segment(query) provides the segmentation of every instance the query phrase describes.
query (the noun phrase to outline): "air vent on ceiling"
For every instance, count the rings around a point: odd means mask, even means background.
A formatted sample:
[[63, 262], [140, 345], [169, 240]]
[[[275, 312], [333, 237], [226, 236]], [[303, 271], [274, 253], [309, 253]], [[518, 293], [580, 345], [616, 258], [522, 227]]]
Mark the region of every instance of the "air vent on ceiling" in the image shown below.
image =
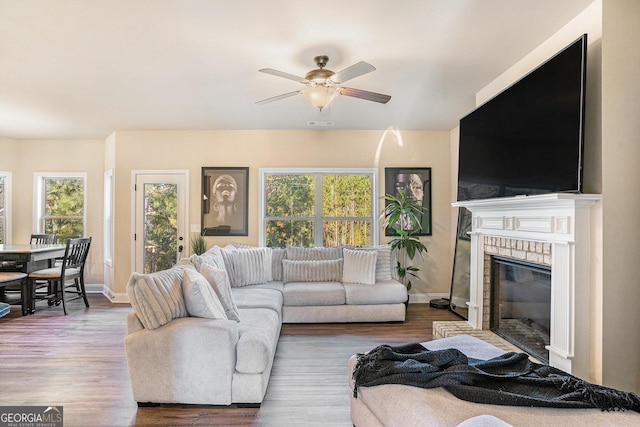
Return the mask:
[[335, 123], [333, 122], [335, 121], [308, 121], [307, 124], [312, 127], [333, 127]]

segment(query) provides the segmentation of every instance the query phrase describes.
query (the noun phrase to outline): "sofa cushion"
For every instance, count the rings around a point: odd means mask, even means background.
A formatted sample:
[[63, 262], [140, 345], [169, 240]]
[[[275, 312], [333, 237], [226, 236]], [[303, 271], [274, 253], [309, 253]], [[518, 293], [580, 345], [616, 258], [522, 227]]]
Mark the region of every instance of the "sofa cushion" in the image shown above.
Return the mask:
[[292, 260], [332, 260], [341, 258], [342, 254], [341, 248], [337, 247], [310, 247], [288, 246], [286, 248], [286, 258]]
[[132, 273], [127, 286], [127, 293], [133, 309], [146, 329], [155, 329], [169, 322], [174, 319], [188, 316], [182, 290], [183, 272], [190, 269], [186, 266], [182, 268], [173, 268], [149, 274]]
[[386, 281], [394, 278], [393, 273], [395, 270], [395, 264], [392, 263], [392, 254], [390, 245], [380, 245], [378, 246], [374, 246], [352, 247], [348, 249], [368, 251], [374, 250], [378, 253], [376, 261], [376, 282]]
[[393, 280], [377, 282], [373, 285], [368, 285], [353, 283], [344, 283], [346, 304], [353, 305], [364, 305], [387, 304], [404, 303], [407, 299], [407, 291], [405, 286], [400, 282]]
[[195, 270], [188, 269], [184, 271], [183, 284], [183, 293], [187, 310], [191, 317], [197, 317], [215, 319], [227, 319], [224, 308], [213, 288], [204, 276]]
[[202, 264], [201, 267], [200, 272], [206, 279], [214, 290], [224, 309], [226, 315], [228, 319], [238, 321], [240, 320], [238, 310], [232, 293], [230, 284], [226, 270], [214, 267], [207, 264]]
[[[241, 288], [244, 289], [265, 289], [276, 290], [282, 293], [284, 288], [284, 283], [280, 281], [270, 281], [272, 282], [263, 283], [255, 285], [249, 285]], [[240, 288], [231, 288], [235, 295], [235, 290], [238, 289], [242, 289]]]
[[285, 284], [283, 293], [285, 306], [320, 306], [341, 305], [345, 304], [345, 291], [342, 284], [334, 282], [291, 282]]
[[234, 277], [233, 285], [239, 287], [256, 284], [265, 283], [272, 280], [272, 252], [271, 248], [263, 247], [258, 247], [254, 248], [240, 248], [233, 251]]
[[283, 259], [283, 282], [319, 282], [323, 281], [332, 282], [342, 282], [342, 259], [326, 260], [295, 260]]
[[238, 335], [239, 335], [236, 351], [236, 371], [249, 374], [262, 373], [269, 365], [274, 353], [278, 340], [280, 329], [280, 318], [278, 314], [272, 310], [264, 308], [252, 308], [250, 309], [240, 309], [240, 315], [242, 319], [239, 325]]
[[377, 251], [372, 251], [352, 250], [345, 248], [343, 251], [343, 263], [342, 282], [347, 283], [358, 283], [372, 285], [376, 282], [376, 261], [378, 253]]
[[238, 288], [233, 288], [232, 291], [235, 301], [239, 309], [246, 308], [267, 308], [277, 312], [280, 317], [281, 315], [283, 300], [282, 292], [274, 289], [258, 288], [251, 286], [246, 287]]

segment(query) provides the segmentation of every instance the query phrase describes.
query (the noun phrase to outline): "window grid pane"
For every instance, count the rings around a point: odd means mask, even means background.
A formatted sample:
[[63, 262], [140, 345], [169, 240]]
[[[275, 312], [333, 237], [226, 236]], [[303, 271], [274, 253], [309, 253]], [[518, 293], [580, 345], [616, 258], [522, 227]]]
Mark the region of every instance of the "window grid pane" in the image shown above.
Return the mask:
[[353, 246], [365, 246], [371, 244], [371, 221], [338, 220], [332, 221], [325, 221], [323, 225], [323, 246], [329, 246], [333, 247], [342, 245]]
[[71, 216], [82, 217], [84, 212], [84, 180], [76, 178], [45, 178], [45, 216]]
[[44, 187], [44, 211], [42, 214], [42, 232], [47, 233], [56, 233], [58, 241], [64, 243], [67, 238], [79, 237], [84, 235], [84, 217], [85, 183], [83, 178], [69, 177], [43, 177]]
[[267, 232], [266, 234], [267, 238], [266, 243], [268, 247], [285, 247], [286, 245], [301, 246], [313, 246], [314, 226], [314, 221], [292, 220], [268, 220], [266, 223]]
[[371, 210], [372, 184], [370, 176], [360, 175], [324, 175], [322, 179], [323, 181], [323, 217], [371, 217]]
[[266, 177], [265, 190], [267, 203], [266, 206], [266, 217], [312, 217], [314, 214], [314, 201], [315, 183], [313, 175], [270, 175]]

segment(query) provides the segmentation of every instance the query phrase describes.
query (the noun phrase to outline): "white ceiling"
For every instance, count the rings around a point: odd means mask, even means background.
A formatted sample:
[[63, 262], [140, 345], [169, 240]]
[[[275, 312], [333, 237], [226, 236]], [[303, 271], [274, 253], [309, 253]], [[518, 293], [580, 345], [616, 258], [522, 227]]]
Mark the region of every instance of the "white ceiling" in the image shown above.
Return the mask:
[[[455, 127], [460, 117], [473, 109], [475, 93], [567, 23], [594, 0], [325, 0], [318, 2], [271, 0], [0, 0], [0, 138], [16, 139], [105, 138], [114, 130], [135, 129], [308, 129], [307, 121], [335, 121], [334, 129], [383, 129], [393, 126], [403, 129], [449, 130]], [[387, 105], [342, 96], [320, 113], [301, 95], [265, 105], [256, 105], [255, 101], [303, 88], [297, 82], [257, 72], [261, 68], [271, 68], [302, 76], [315, 67], [313, 57], [324, 53], [331, 58], [327, 67], [336, 72], [363, 59], [378, 69], [349, 81], [347, 86], [392, 95]]]

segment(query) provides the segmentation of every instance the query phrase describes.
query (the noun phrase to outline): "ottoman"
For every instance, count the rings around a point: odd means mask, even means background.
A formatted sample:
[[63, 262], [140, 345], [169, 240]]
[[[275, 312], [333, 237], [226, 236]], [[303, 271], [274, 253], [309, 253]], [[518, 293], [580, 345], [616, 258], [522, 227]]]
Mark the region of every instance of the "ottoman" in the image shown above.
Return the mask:
[[[427, 426], [431, 427], [448, 426], [501, 426], [536, 427], [561, 425], [566, 426], [640, 426], [640, 414], [635, 412], [603, 412], [598, 409], [569, 409], [505, 406], [474, 403], [458, 399], [443, 388], [426, 389], [396, 384], [358, 388], [358, 398], [353, 397], [353, 386], [352, 373], [357, 360], [355, 354], [349, 360], [349, 379], [351, 390], [351, 403], [350, 410], [352, 423], [357, 427]], [[472, 336], [461, 335], [420, 343], [429, 350], [456, 348], [471, 358], [480, 359], [488, 359], [504, 354], [503, 350]]]

